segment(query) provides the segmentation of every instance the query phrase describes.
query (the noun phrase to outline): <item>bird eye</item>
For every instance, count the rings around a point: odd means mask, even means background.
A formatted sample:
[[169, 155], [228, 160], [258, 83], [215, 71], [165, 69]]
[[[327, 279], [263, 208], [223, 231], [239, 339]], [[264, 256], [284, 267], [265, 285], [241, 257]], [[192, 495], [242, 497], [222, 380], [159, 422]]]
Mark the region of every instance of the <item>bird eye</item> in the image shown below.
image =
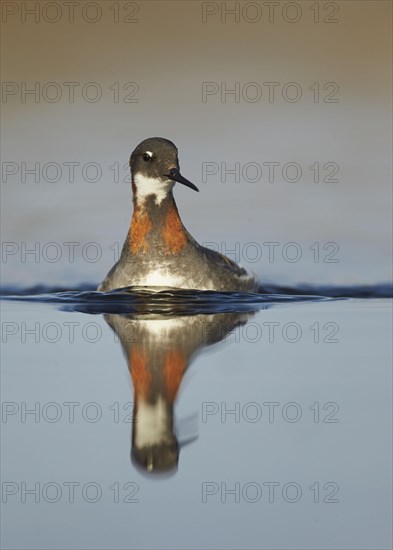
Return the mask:
[[145, 152], [143, 155], [143, 159], [146, 161], [150, 161], [152, 158], [152, 154], [149, 152]]

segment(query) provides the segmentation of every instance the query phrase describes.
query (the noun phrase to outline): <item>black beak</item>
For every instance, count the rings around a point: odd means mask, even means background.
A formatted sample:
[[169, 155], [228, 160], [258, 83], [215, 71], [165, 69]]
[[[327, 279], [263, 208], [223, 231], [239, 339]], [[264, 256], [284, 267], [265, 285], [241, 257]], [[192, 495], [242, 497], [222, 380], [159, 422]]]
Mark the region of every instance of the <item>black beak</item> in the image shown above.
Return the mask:
[[181, 175], [179, 170], [176, 168], [172, 168], [169, 172], [169, 174], [164, 174], [170, 179], [185, 185], [186, 186], [198, 192], [199, 192], [199, 189], [192, 183]]

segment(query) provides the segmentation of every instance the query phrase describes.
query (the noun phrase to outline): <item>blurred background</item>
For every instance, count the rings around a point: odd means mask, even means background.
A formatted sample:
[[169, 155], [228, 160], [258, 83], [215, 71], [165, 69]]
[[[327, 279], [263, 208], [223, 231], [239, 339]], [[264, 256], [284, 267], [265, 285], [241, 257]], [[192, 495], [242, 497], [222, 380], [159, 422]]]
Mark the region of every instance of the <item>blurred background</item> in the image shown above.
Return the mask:
[[175, 195], [184, 224], [197, 240], [224, 252], [266, 281], [295, 284], [301, 282], [329, 284], [376, 283], [390, 279], [391, 177], [391, 3], [383, 1], [282, 3], [142, 1], [138, 2], [76, 2], [72, 8], [61, 2], [2, 2], [2, 68], [2, 285], [58, 284], [76, 287], [82, 282], [99, 283], [116, 259], [131, 220], [132, 201], [127, 164], [132, 149], [147, 136], [162, 136], [176, 142], [183, 174], [201, 188], [199, 195], [177, 185]]

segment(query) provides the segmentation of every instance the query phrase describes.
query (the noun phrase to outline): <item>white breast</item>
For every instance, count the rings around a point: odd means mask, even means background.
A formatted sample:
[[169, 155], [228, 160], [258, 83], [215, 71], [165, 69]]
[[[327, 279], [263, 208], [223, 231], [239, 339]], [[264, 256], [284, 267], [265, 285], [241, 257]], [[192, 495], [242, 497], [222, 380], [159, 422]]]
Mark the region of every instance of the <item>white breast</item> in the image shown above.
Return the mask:
[[184, 277], [175, 275], [165, 270], [160, 269], [156, 269], [149, 272], [143, 276], [135, 283], [137, 286], [162, 287], [187, 288], [191, 288], [187, 284], [187, 282]]

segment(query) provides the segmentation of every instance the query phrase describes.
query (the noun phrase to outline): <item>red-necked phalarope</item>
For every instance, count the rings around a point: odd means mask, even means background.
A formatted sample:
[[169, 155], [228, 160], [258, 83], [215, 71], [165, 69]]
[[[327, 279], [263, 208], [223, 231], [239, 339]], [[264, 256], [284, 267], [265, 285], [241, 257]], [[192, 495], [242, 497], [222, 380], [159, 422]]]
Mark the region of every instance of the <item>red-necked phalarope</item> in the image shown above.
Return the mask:
[[257, 291], [257, 281], [234, 262], [222, 254], [199, 245], [183, 226], [172, 192], [176, 181], [196, 191], [197, 187], [180, 174], [177, 149], [173, 143], [167, 139], [155, 137], [142, 141], [133, 152], [130, 159], [134, 209], [130, 227], [119, 261], [115, 264], [99, 287], [100, 292], [128, 286], [161, 287], [221, 291]]

